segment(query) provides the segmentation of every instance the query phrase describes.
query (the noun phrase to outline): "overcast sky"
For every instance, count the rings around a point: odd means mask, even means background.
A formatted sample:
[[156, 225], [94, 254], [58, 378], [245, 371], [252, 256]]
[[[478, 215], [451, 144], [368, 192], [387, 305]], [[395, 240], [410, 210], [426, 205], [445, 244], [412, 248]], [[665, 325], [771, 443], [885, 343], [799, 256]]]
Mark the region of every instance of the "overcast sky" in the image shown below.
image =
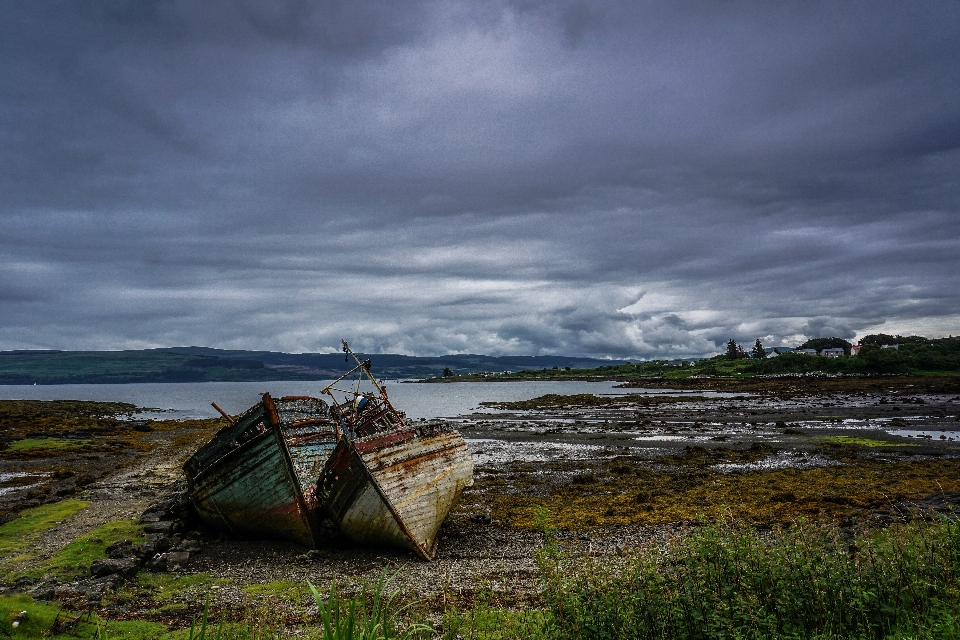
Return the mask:
[[960, 333], [960, 6], [959, 2], [581, 2], [577, 1], [457, 2], [164, 1], [36, 2], [0, 2], [0, 348], [113, 349], [187, 345], [292, 351], [330, 351], [345, 337], [362, 350], [425, 355], [453, 353], [586, 355], [641, 358], [714, 354], [730, 339], [790, 346], [809, 337], [855, 337], [877, 332], [939, 336]]

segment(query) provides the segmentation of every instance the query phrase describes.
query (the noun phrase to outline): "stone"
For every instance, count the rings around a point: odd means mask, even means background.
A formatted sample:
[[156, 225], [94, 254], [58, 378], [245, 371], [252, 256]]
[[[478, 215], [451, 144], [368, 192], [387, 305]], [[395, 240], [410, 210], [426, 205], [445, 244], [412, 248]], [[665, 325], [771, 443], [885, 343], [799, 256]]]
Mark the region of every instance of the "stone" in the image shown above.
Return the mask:
[[132, 543], [130, 539], [122, 539], [107, 546], [105, 550], [108, 554], [121, 547], [130, 546]]
[[93, 562], [91, 566], [91, 574], [98, 577], [103, 577], [116, 574], [128, 578], [136, 574], [140, 566], [139, 561], [135, 558], [102, 558]]
[[22, 590], [37, 583], [39, 581], [35, 578], [25, 576], [18, 578], [14, 581], [13, 585], [16, 590]]
[[149, 560], [144, 564], [144, 568], [151, 571], [161, 572], [166, 570], [166, 553], [157, 553]]
[[196, 540], [188, 539], [179, 544], [176, 549], [178, 551], [184, 551], [194, 553], [200, 552], [202, 548], [200, 543]]
[[134, 551], [133, 546], [128, 539], [122, 544], [118, 544], [110, 545], [106, 550], [108, 557], [115, 559], [129, 558], [137, 555]]
[[35, 600], [40, 601], [49, 601], [54, 599], [56, 595], [55, 585], [42, 584], [32, 589], [27, 593]]
[[27, 611], [23, 610], [18, 613], [14, 618], [12, 624], [11, 623], [12, 628], [18, 628], [21, 624], [25, 622], [29, 619], [29, 615]]
[[158, 521], [145, 524], [144, 528], [144, 532], [149, 534], [154, 533], [160, 533], [164, 534], [171, 533], [175, 530], [175, 522], [160, 520]]
[[166, 558], [166, 567], [168, 571], [177, 569], [186, 564], [190, 557], [190, 553], [186, 551], [172, 551], [165, 554]]
[[298, 562], [305, 563], [313, 562], [330, 556], [329, 551], [314, 549], [295, 557]]
[[161, 553], [165, 552], [171, 548], [172, 544], [171, 540], [168, 536], [158, 535], [152, 540], [147, 544], [152, 544], [152, 545], [156, 553]]

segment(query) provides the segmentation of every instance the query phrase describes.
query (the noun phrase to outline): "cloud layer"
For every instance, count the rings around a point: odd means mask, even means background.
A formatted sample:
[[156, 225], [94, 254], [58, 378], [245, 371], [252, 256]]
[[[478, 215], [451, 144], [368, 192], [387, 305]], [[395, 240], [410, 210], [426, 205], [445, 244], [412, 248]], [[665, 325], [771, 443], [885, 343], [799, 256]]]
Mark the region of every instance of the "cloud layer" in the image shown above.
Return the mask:
[[830, 334], [849, 338], [873, 331], [946, 335], [960, 328], [960, 10], [954, 2], [902, 3], [498, 2], [208, 2], [118, 0], [102, 3], [3, 3], [0, 30], [0, 348], [103, 349], [187, 344], [294, 351], [330, 351], [345, 337], [362, 350], [434, 355], [449, 352], [657, 357], [713, 354], [729, 338], [779, 344]]

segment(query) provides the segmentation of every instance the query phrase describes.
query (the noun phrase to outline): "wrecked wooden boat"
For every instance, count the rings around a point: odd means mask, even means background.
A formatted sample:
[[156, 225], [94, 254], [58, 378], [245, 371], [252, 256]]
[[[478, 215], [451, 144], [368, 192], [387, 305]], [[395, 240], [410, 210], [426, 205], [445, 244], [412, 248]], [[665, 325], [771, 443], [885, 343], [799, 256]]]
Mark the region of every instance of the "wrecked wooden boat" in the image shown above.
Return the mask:
[[[370, 360], [360, 361], [343, 341], [343, 349], [358, 365], [322, 391], [333, 399], [330, 409], [339, 435], [337, 445], [326, 464], [318, 483], [318, 492], [326, 514], [343, 533], [357, 542], [407, 548], [428, 560], [435, 556], [437, 531], [464, 489], [472, 484], [473, 463], [471, 454], [462, 436], [452, 429], [428, 427], [414, 428], [406, 425], [402, 414], [393, 408], [384, 389], [370, 373]], [[359, 377], [355, 388], [345, 389], [335, 386], [355, 374]], [[360, 393], [361, 378], [368, 379], [374, 390], [370, 393]]]
[[275, 400], [266, 392], [260, 402], [235, 418], [221, 412], [232, 424], [222, 429], [183, 465], [188, 483], [188, 495], [200, 518], [207, 524], [246, 538], [281, 538], [310, 547], [316, 547], [324, 535], [321, 525], [322, 509], [316, 491], [317, 480], [337, 444], [338, 430], [328, 404], [320, 398], [291, 396]]

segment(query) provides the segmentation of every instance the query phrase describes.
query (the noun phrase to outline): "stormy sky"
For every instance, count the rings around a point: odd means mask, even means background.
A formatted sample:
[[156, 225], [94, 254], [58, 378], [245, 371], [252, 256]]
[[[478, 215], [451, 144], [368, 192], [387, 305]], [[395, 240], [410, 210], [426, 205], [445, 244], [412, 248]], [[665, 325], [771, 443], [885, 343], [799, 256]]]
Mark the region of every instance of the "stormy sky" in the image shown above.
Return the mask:
[[809, 337], [895, 333], [937, 336], [960, 333], [960, 2], [616, 2], [612, 1], [377, 2], [109, 0], [98, 2], [0, 2], [0, 348], [114, 349], [187, 345], [293, 351], [330, 351], [344, 338], [367, 352], [595, 355], [623, 358], [711, 355], [728, 339], [790, 346]]

